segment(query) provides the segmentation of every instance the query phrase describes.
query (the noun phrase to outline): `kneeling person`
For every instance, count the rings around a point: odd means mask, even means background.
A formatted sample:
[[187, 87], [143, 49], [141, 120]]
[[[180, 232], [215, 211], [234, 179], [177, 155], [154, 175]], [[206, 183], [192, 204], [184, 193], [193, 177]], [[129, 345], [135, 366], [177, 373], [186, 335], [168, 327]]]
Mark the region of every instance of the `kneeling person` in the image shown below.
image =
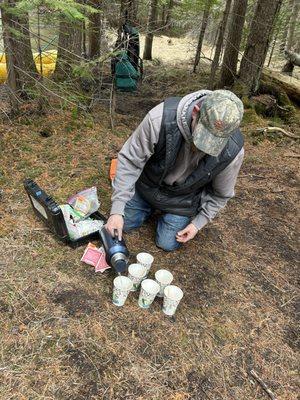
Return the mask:
[[243, 137], [239, 129], [243, 114], [243, 103], [232, 92], [224, 90], [209, 91], [202, 90], [180, 98], [169, 98], [151, 110], [136, 130], [126, 142], [118, 155], [118, 164], [113, 189], [111, 213], [106, 226], [112, 234], [117, 230], [120, 238], [123, 230], [126, 232], [139, 227], [150, 217], [154, 210], [161, 210], [161, 215], [158, 221], [156, 236], [156, 245], [167, 251], [176, 250], [182, 244], [194, 238], [199, 230], [215, 217], [219, 210], [225, 207], [228, 200], [234, 196], [234, 189], [244, 154]]

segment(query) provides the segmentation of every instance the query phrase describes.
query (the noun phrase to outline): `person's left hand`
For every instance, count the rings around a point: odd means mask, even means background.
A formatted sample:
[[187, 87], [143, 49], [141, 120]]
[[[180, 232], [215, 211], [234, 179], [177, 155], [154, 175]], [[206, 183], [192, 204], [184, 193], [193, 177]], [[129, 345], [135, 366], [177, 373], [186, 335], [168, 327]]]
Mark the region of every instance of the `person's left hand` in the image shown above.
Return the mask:
[[194, 238], [196, 235], [198, 231], [198, 230], [194, 224], [192, 223], [188, 224], [183, 230], [179, 231], [176, 236], [176, 240], [181, 243], [185, 243]]

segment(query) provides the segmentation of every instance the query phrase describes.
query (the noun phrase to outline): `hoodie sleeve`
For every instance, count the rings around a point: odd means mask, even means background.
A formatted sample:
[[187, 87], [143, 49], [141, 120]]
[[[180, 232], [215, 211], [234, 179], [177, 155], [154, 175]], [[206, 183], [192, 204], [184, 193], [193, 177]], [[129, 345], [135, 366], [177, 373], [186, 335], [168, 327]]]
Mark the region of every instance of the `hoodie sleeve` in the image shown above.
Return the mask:
[[163, 106], [163, 102], [149, 112], [138, 127], [125, 143], [118, 155], [118, 161], [116, 175], [113, 184], [112, 205], [110, 214], [118, 214], [123, 215], [126, 203], [132, 198], [135, 192], [135, 184], [140, 176], [145, 164], [154, 152], [154, 147], [158, 140], [162, 118]]
[[237, 179], [244, 157], [244, 149], [243, 147], [233, 161], [212, 180], [212, 189], [203, 191], [201, 203], [201, 209], [199, 213], [191, 222], [196, 226], [198, 230], [202, 229], [206, 224], [214, 218], [221, 209], [225, 207], [229, 199], [231, 199], [235, 194], [234, 190]]

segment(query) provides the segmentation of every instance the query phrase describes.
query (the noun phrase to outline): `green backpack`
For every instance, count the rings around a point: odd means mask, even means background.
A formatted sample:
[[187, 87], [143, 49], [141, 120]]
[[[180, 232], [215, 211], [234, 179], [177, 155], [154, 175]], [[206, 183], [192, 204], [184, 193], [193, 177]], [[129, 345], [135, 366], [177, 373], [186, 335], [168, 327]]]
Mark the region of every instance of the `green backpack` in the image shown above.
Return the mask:
[[134, 67], [130, 61], [128, 56], [125, 52], [119, 55], [115, 66], [115, 81], [116, 89], [125, 92], [132, 92], [136, 91], [140, 74]]

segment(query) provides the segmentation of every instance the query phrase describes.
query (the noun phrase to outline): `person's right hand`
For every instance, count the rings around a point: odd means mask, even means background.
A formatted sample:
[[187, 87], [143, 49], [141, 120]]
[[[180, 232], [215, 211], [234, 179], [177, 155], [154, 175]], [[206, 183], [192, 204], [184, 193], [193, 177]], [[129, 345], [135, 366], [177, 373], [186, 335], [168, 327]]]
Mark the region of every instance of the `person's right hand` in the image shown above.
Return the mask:
[[117, 231], [118, 235], [118, 239], [121, 240], [122, 238], [122, 233], [124, 224], [124, 220], [122, 215], [118, 214], [113, 214], [108, 218], [107, 222], [105, 226], [107, 230], [111, 235], [113, 238], [115, 235], [115, 231]]

